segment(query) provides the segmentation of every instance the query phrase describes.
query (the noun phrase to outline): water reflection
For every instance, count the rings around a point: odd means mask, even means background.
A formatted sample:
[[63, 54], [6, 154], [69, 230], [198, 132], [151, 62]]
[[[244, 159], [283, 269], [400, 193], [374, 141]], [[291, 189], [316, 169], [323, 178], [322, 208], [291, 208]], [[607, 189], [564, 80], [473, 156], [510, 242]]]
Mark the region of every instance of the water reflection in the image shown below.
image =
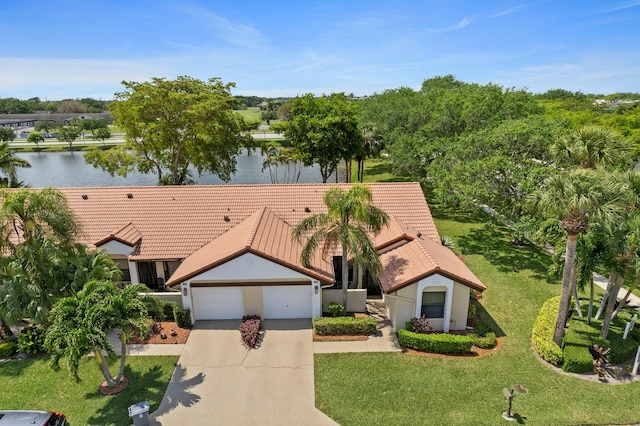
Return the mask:
[[[16, 153], [17, 157], [27, 160], [33, 166], [28, 169], [18, 169], [18, 179], [24, 183], [36, 188], [48, 186], [61, 187], [130, 186], [152, 186], [157, 184], [157, 174], [141, 174], [137, 172], [132, 173], [125, 178], [120, 176], [113, 177], [103, 171], [85, 163], [83, 152], [66, 152], [34, 153]], [[194, 170], [193, 176], [197, 184], [266, 184], [271, 183], [268, 171], [262, 171], [262, 165], [263, 157], [258, 153], [248, 154], [245, 149], [237, 158], [237, 172], [232, 177], [230, 182], [224, 182], [216, 176], [206, 173], [199, 177]], [[304, 168], [299, 179], [298, 183], [314, 183], [321, 182], [321, 176], [317, 166]]]

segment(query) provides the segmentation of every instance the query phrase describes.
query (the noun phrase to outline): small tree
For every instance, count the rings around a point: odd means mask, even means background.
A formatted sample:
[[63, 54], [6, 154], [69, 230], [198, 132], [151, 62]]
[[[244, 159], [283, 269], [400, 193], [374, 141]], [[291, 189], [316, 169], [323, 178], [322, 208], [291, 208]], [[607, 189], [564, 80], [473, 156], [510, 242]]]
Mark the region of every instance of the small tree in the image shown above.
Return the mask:
[[67, 142], [69, 145], [69, 150], [72, 151], [73, 149], [73, 142], [79, 137], [80, 133], [77, 127], [73, 125], [72, 125], [58, 129], [57, 138], [60, 141]]
[[8, 127], [0, 127], [0, 142], [9, 142], [13, 140], [14, 138], [14, 130]]
[[[91, 281], [81, 290], [73, 296], [61, 299], [51, 311], [51, 324], [45, 340], [45, 346], [51, 354], [51, 364], [54, 369], [59, 368], [60, 359], [65, 358], [70, 373], [76, 380], [80, 379], [78, 375], [79, 363], [83, 357], [93, 352], [107, 384], [111, 388], [121, 384], [125, 365], [126, 351], [126, 341], [135, 327], [144, 334], [146, 330], [144, 321], [147, 315], [147, 308], [138, 295], [140, 291], [149, 291], [143, 284], [130, 285], [121, 290], [114, 283], [107, 281]], [[109, 370], [106, 358], [115, 356], [115, 352], [109, 341], [109, 334], [116, 329], [120, 329], [121, 352], [118, 372], [114, 377]]]
[[81, 130], [86, 131], [90, 131], [92, 135], [93, 139], [96, 139], [96, 132], [100, 129], [106, 129], [109, 127], [105, 119], [99, 118], [87, 118], [79, 121], [79, 126]]
[[105, 139], [109, 139], [111, 136], [109, 129], [105, 127], [106, 128], [99, 128], [95, 130], [94, 139], [101, 140], [103, 143], [103, 147], [105, 144]]
[[28, 142], [37, 144], [36, 145], [37, 149], [39, 149], [39, 143], [44, 141], [44, 137], [38, 132], [32, 132], [28, 134], [27, 140]]
[[50, 120], [47, 120], [43, 121], [38, 121], [35, 123], [34, 130], [39, 132], [40, 131], [44, 131], [46, 136], [48, 137], [51, 131], [51, 130], [55, 129], [59, 127], [58, 123], [55, 122]]

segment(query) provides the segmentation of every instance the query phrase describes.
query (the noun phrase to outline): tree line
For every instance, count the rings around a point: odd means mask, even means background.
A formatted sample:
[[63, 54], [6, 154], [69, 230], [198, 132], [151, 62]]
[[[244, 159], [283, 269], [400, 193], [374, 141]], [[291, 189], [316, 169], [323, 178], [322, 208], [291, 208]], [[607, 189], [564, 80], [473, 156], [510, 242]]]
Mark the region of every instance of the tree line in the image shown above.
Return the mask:
[[41, 100], [38, 96], [24, 100], [18, 99], [14, 97], [7, 98], [0, 98], [0, 114], [32, 114], [40, 112], [59, 113], [100, 113], [108, 110], [109, 101], [98, 100], [91, 98], [67, 99], [56, 101]]

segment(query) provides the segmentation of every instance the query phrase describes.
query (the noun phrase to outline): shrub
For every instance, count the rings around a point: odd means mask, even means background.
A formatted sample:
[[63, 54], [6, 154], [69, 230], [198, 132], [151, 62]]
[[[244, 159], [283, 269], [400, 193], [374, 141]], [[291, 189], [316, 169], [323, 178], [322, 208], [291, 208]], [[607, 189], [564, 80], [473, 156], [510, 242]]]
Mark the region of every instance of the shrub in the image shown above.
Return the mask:
[[467, 319], [470, 319], [475, 317], [477, 313], [477, 308], [475, 304], [470, 299], [468, 309]]
[[588, 347], [569, 345], [565, 345], [563, 353], [563, 359], [562, 370], [575, 373], [581, 373], [592, 372], [594, 367], [593, 362], [594, 360]]
[[173, 313], [174, 319], [178, 327], [185, 329], [191, 329], [192, 327], [190, 311], [189, 309], [184, 309], [175, 304], [173, 309]]
[[241, 339], [244, 345], [249, 349], [256, 348], [262, 329], [262, 321], [260, 317], [256, 315], [250, 315], [248, 316], [243, 316], [242, 321], [239, 328], [241, 335]]
[[335, 302], [330, 302], [328, 305], [328, 310], [329, 314], [333, 317], [340, 317], [345, 315], [345, 308], [342, 304]]
[[174, 309], [179, 308], [178, 304], [172, 301], [167, 301], [169, 302], [164, 302], [163, 307], [163, 311], [165, 316], [165, 320], [170, 321], [175, 321], [174, 314]]
[[497, 339], [494, 332], [489, 332], [484, 335], [486, 336], [473, 335], [473, 345], [479, 348], [485, 349], [489, 349], [495, 347], [497, 343]]
[[10, 357], [14, 355], [17, 351], [17, 344], [13, 342], [4, 342], [0, 343], [0, 357]]
[[44, 342], [46, 333], [45, 327], [34, 325], [30, 325], [21, 330], [18, 340], [17, 348], [18, 352], [31, 355], [35, 355], [41, 352], [45, 352]]
[[314, 332], [319, 335], [364, 335], [376, 333], [377, 328], [377, 323], [376, 319], [371, 317], [363, 318], [346, 317], [326, 318], [316, 318], [313, 319], [313, 324]]
[[562, 350], [553, 340], [553, 336], [558, 309], [559, 308], [560, 296], [556, 296], [549, 299], [544, 303], [534, 323], [531, 337], [533, 345], [538, 355], [548, 362], [555, 365], [561, 365], [563, 360]]
[[148, 316], [152, 318], [157, 321], [164, 321], [166, 316], [164, 309], [164, 302], [157, 297], [150, 294], [146, 294], [140, 297], [140, 298], [147, 308]]
[[409, 323], [410, 323], [410, 327], [409, 331], [412, 331], [416, 333], [426, 334], [432, 332], [433, 329], [430, 323], [427, 319], [425, 315], [422, 315], [421, 318], [412, 317]]
[[473, 343], [473, 336], [465, 335], [457, 335], [441, 333], [442, 334], [422, 334], [400, 329], [398, 332], [399, 343], [403, 346], [416, 350], [426, 352], [448, 354], [470, 354]]
[[478, 321], [475, 325], [474, 329], [474, 333], [478, 336], [483, 337], [487, 335], [489, 333], [493, 332], [490, 326], [484, 322], [480, 321]]

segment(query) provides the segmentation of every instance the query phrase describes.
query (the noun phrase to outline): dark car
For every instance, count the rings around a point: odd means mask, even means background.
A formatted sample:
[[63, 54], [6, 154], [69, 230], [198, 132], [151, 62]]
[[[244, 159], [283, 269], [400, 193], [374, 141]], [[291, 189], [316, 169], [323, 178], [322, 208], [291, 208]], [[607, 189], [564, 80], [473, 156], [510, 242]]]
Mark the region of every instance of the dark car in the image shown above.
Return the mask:
[[0, 410], [0, 426], [24, 426], [28, 425], [49, 426], [69, 426], [65, 414], [54, 412], [27, 410], [8, 410], [4, 411]]

